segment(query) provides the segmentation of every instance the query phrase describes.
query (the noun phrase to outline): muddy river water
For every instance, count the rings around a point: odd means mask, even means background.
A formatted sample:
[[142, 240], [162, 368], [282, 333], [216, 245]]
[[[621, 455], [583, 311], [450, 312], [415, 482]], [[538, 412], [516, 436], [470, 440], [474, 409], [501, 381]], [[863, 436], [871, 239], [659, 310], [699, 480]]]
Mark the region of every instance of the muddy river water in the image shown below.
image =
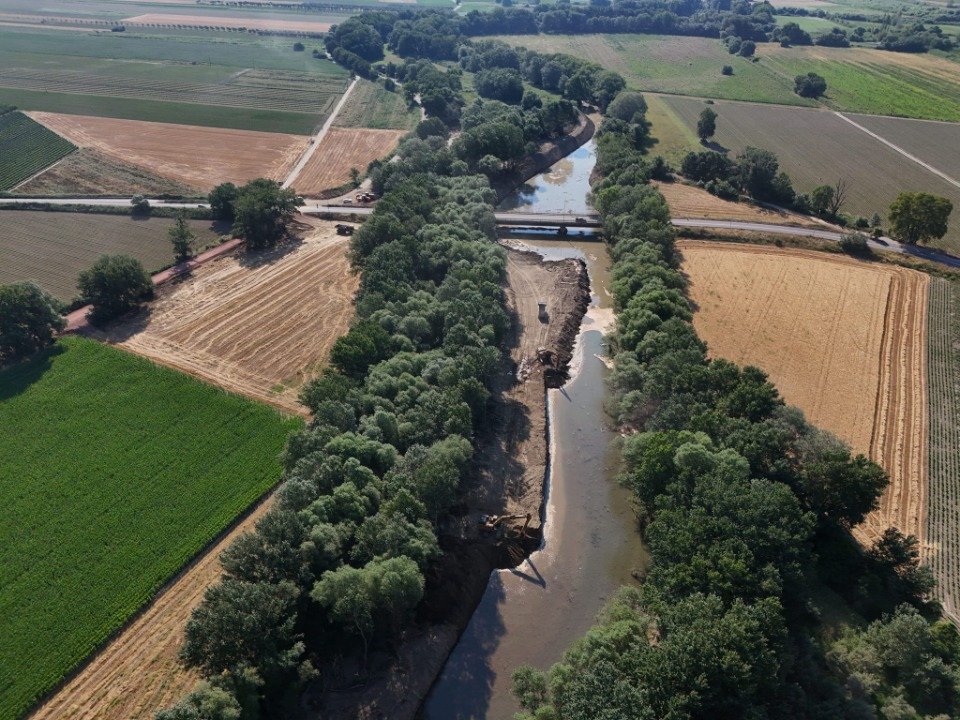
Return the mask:
[[[619, 453], [617, 435], [603, 408], [607, 368], [602, 334], [614, 317], [608, 291], [610, 259], [602, 242], [532, 238], [510, 242], [531, 249], [549, 259], [576, 257], [586, 260], [593, 299], [576, 341], [570, 380], [560, 389], [549, 391], [550, 463], [543, 546], [516, 569], [494, 571], [479, 605], [424, 705], [423, 716], [431, 720], [482, 718], [509, 720], [519, 708], [511, 693], [511, 672], [524, 663], [544, 669], [561, 658], [563, 651], [592, 625], [598, 610], [618, 587], [632, 581], [631, 572], [647, 562], [627, 492], [616, 483]], [[547, 212], [586, 212], [589, 176], [595, 162], [592, 141], [520, 189], [500, 207]]]

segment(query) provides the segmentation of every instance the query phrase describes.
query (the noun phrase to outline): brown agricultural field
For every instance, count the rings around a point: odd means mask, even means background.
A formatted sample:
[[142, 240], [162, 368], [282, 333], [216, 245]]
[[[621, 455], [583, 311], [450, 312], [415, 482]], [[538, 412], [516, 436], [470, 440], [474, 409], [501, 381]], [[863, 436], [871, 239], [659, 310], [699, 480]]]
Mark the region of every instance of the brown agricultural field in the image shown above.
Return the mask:
[[861, 542], [870, 542], [891, 525], [924, 539], [927, 485], [926, 446], [927, 430], [926, 345], [928, 276], [912, 270], [813, 251], [777, 249], [765, 246], [689, 241], [679, 241], [684, 271], [690, 279], [690, 296], [695, 306], [694, 326], [713, 356], [765, 369], [788, 403], [799, 406], [812, 423], [829, 431], [881, 464], [890, 476], [890, 484], [881, 501], [881, 507], [854, 531]]
[[119, 160], [140, 166], [151, 172], [205, 191], [222, 182], [228, 181], [241, 184], [258, 177], [266, 177], [277, 180], [283, 179], [307, 147], [309, 138], [303, 136], [265, 132], [227, 129], [41, 112], [31, 112], [30, 116], [82, 148], [92, 148]]
[[407, 134], [405, 130], [385, 129], [357, 129], [332, 127], [292, 185], [301, 194], [310, 195], [341, 186], [350, 181], [350, 168], [356, 168], [362, 173], [373, 160], [384, 157], [395, 148], [400, 138]]
[[134, 352], [243, 395], [269, 403], [291, 413], [306, 413], [297, 400], [298, 389], [326, 360], [333, 342], [347, 330], [354, 311], [352, 301], [359, 282], [349, 265], [347, 239], [336, 234], [332, 222], [305, 221], [296, 240], [258, 254], [233, 256], [200, 267], [189, 279], [165, 288], [147, 310], [98, 336]]
[[[2, 210], [0, 216], [0, 284], [28, 280], [36, 283], [59, 299], [69, 302], [77, 293], [76, 283], [79, 273], [93, 264], [101, 254], [129, 254], [140, 260], [148, 271], [155, 271], [172, 264], [174, 258], [167, 231], [175, 221], [165, 218], [133, 219], [125, 215], [112, 215], [12, 210]], [[205, 221], [190, 220], [189, 224], [196, 237], [195, 248], [205, 248], [217, 243], [221, 232], [228, 229]]]
[[721, 199], [701, 188], [677, 182], [666, 183], [654, 182], [668, 203], [672, 216], [676, 218], [699, 218], [816, 227], [818, 223], [806, 216], [794, 213], [766, 209], [746, 202], [735, 202]]
[[40, 174], [15, 188], [14, 193], [18, 195], [90, 195], [127, 196], [135, 193], [153, 196], [164, 194], [192, 196], [198, 194], [199, 189], [153, 173], [145, 169], [110, 156], [92, 148], [83, 148], [73, 153]]
[[330, 23], [296, 20], [286, 20], [270, 18], [253, 18], [243, 17], [184, 15], [157, 13], [129, 17], [121, 22], [132, 25], [179, 25], [195, 27], [221, 28], [231, 28], [235, 29], [244, 28], [251, 30], [271, 30], [314, 33], [324, 33], [330, 30]]

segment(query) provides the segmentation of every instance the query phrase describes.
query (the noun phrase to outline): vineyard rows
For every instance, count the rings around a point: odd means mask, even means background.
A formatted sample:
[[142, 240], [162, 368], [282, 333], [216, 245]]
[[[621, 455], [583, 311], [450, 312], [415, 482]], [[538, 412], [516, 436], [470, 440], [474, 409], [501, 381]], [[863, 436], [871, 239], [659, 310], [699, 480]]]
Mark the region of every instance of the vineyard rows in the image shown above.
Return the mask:
[[929, 406], [928, 484], [927, 541], [924, 547], [924, 561], [932, 568], [938, 583], [936, 593], [947, 615], [960, 623], [960, 542], [955, 529], [960, 525], [960, 294], [949, 281], [933, 278], [930, 283], [928, 345]]
[[255, 75], [250, 81], [242, 74], [225, 83], [196, 83], [143, 78], [131, 79], [78, 72], [58, 72], [54, 74], [44, 70], [17, 68], [0, 69], [0, 87], [39, 91], [178, 102], [267, 110], [276, 110], [318, 114], [328, 112], [345, 87], [342, 78], [314, 79], [309, 83], [298, 74], [284, 80]]
[[0, 116], [0, 186], [0, 191], [8, 190], [75, 150], [75, 145], [19, 112], [8, 112]]

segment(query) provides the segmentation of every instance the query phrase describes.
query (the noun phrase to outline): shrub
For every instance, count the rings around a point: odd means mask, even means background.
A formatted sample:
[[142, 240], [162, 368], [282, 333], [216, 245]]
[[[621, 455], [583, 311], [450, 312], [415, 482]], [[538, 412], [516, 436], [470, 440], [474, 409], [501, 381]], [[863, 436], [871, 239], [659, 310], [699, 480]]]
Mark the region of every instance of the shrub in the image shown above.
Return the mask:
[[722, 75], [728, 76], [732, 76], [733, 74], [733, 67], [729, 65], [724, 65], [721, 70]]
[[868, 244], [867, 238], [859, 234], [845, 234], [839, 241], [840, 248], [846, 253], [853, 255], [869, 255], [871, 251]]
[[822, 95], [826, 92], [827, 86], [826, 80], [821, 76], [812, 72], [810, 72], [805, 75], [799, 75], [795, 77], [795, 93], [803, 97], [810, 98], [816, 98]]
[[138, 194], [133, 196], [131, 200], [131, 215], [134, 217], [145, 217], [150, 215], [151, 211], [151, 207], [149, 201], [143, 196]]

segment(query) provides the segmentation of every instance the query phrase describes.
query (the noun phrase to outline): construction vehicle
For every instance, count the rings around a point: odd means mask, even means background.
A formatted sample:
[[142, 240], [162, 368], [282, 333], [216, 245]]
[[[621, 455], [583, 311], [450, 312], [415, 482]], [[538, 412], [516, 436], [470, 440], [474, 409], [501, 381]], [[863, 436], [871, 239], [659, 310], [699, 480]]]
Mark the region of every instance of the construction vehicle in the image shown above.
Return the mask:
[[495, 531], [507, 521], [512, 520], [526, 519], [522, 528], [517, 534], [517, 538], [525, 536], [527, 529], [532, 518], [531, 512], [524, 514], [500, 515], [482, 515], [479, 521], [484, 531]]
[[355, 196], [356, 201], [362, 203], [367, 203], [372, 201], [376, 199], [376, 196], [374, 194], [367, 192], [363, 192], [361, 193], [357, 193]]
[[338, 235], [350, 236], [354, 233], [354, 228], [352, 225], [344, 224], [336, 224], [335, 228]]

